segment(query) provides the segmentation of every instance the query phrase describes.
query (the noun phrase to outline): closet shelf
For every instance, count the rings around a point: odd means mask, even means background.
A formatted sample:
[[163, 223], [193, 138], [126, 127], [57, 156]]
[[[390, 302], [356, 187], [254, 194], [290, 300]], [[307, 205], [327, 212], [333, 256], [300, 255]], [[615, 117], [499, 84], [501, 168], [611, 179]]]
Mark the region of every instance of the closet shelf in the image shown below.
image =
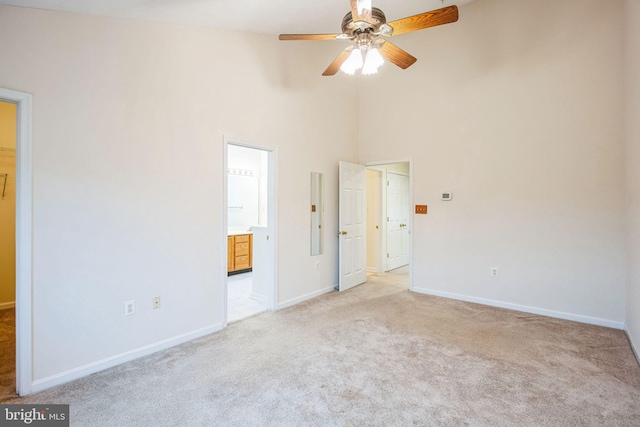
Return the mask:
[[16, 150], [15, 148], [5, 147], [0, 146], [0, 153], [14, 153], [15, 155]]

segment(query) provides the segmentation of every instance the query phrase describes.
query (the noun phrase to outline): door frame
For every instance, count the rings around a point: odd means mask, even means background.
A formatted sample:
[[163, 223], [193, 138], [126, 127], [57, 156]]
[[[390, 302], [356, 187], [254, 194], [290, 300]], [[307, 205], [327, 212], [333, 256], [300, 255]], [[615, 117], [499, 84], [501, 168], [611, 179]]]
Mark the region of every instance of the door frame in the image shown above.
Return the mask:
[[267, 300], [267, 310], [277, 311], [278, 295], [278, 277], [277, 212], [277, 204], [278, 200], [277, 193], [277, 149], [258, 145], [245, 142], [239, 139], [223, 135], [223, 168], [222, 229], [222, 248], [221, 266], [223, 287], [221, 304], [222, 322], [223, 328], [227, 327], [228, 303], [227, 271], [228, 261], [227, 240], [228, 228], [228, 146], [231, 145], [264, 151], [267, 153], [268, 172], [267, 179], [267, 227], [271, 243], [272, 279], [273, 284], [270, 288]]
[[[411, 209], [414, 205], [413, 178], [413, 157], [395, 159], [373, 161], [362, 163], [368, 168], [377, 170], [381, 170], [380, 166], [398, 163], [409, 163], [409, 202]], [[379, 264], [378, 268], [384, 271], [386, 268], [386, 257], [383, 257], [383, 253], [386, 254], [386, 220], [384, 220], [386, 216], [386, 192], [382, 190], [381, 209], [381, 214], [383, 221], [382, 241], [380, 247]], [[411, 213], [409, 216], [409, 227], [410, 231], [409, 238], [409, 290], [413, 291], [414, 287], [413, 278], [414, 265], [413, 258], [413, 247], [414, 243], [413, 236], [413, 223], [414, 217]], [[383, 172], [383, 179], [380, 186], [386, 185], [386, 173]]]
[[17, 106], [16, 171], [16, 299], [16, 393], [22, 396], [30, 394], [32, 390], [33, 374], [32, 368], [33, 356], [32, 350], [33, 346], [32, 339], [33, 326], [32, 319], [32, 193], [32, 95], [26, 93], [0, 88], [0, 100], [18, 105]]

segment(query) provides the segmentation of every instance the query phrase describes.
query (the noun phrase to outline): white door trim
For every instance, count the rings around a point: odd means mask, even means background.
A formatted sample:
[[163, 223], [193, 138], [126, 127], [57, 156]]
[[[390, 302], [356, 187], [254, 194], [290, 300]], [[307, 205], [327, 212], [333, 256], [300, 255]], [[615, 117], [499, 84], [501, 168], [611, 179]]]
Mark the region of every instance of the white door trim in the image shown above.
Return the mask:
[[[414, 174], [413, 169], [413, 157], [409, 157], [405, 158], [386, 160], [372, 161], [363, 163], [365, 166], [373, 168], [379, 166], [397, 163], [409, 163], [409, 198], [411, 209], [413, 209], [414, 203], [413, 178]], [[414, 231], [413, 223], [414, 215], [410, 213], [409, 220], [409, 226], [411, 232], [409, 236], [409, 290], [414, 291], [413, 274], [414, 269], [413, 254], [413, 229]], [[386, 248], [386, 224], [384, 220], [385, 229], [382, 233], [385, 245]], [[384, 174], [384, 180], [383, 185], [386, 185], [386, 174]], [[382, 202], [386, 205], [386, 199]]]
[[26, 395], [31, 393], [33, 380], [32, 363], [33, 356], [32, 347], [32, 222], [32, 98], [30, 94], [0, 88], [0, 100], [17, 104], [16, 176], [16, 387], [18, 395]]
[[[267, 298], [267, 309], [275, 311], [278, 307], [278, 277], [277, 210], [277, 149], [244, 142], [241, 140], [223, 135], [223, 175], [222, 232], [222, 236], [227, 236], [228, 232], [228, 182], [227, 178], [228, 162], [228, 146], [231, 145], [260, 150], [264, 151], [268, 153], [268, 177], [267, 190], [268, 194], [267, 211], [267, 227], [273, 250], [272, 268], [273, 276], [273, 285], [270, 290], [270, 294]], [[227, 267], [228, 263], [227, 254], [227, 238], [222, 238], [222, 250], [221, 281], [224, 285], [222, 295], [222, 323], [224, 329], [227, 325]]]

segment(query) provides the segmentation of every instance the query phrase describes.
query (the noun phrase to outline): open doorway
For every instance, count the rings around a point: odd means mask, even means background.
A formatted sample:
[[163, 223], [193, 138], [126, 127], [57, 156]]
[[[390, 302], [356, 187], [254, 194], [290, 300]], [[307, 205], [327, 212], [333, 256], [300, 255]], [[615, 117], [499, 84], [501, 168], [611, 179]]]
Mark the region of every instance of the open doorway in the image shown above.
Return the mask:
[[275, 151], [230, 141], [225, 138], [225, 149], [226, 182], [225, 186], [227, 249], [225, 304], [226, 322], [234, 322], [275, 308], [275, 246], [273, 242], [275, 223], [275, 180], [274, 175]]
[[16, 310], [15, 305], [16, 295], [16, 169], [17, 115], [17, 104], [0, 101], [0, 249], [0, 399], [16, 395]]
[[386, 279], [396, 284], [400, 284], [409, 289], [410, 286], [411, 217], [410, 162], [406, 161], [368, 166], [366, 171], [367, 205], [366, 225], [367, 231], [367, 275], [384, 275]]
[[370, 163], [366, 165], [339, 161], [339, 210], [338, 221], [339, 273], [337, 289], [342, 292], [361, 284], [376, 276], [384, 275], [398, 286], [409, 290], [413, 289], [411, 269], [412, 251], [412, 222], [411, 207], [413, 202], [412, 195], [412, 159]]
[[15, 148], [13, 154], [15, 166], [15, 247], [15, 388], [15, 392], [20, 395], [26, 395], [32, 393], [32, 314], [32, 177], [31, 154], [31, 132], [32, 96], [26, 93], [0, 88], [0, 102], [10, 103], [16, 106], [16, 118], [14, 123], [16, 127]]

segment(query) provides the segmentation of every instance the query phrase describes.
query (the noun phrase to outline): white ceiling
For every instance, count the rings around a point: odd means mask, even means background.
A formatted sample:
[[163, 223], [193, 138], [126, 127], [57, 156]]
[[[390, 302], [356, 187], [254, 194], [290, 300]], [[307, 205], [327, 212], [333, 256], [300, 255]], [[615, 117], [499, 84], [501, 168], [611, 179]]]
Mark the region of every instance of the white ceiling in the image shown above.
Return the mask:
[[[88, 14], [110, 16], [153, 21], [188, 24], [266, 34], [293, 33], [339, 33], [342, 18], [350, 9], [349, 0], [110, 0], [0, 0], [1, 4]], [[373, 6], [382, 9], [389, 21], [455, 4], [459, 6], [468, 3], [473, 0], [373, 0]]]

